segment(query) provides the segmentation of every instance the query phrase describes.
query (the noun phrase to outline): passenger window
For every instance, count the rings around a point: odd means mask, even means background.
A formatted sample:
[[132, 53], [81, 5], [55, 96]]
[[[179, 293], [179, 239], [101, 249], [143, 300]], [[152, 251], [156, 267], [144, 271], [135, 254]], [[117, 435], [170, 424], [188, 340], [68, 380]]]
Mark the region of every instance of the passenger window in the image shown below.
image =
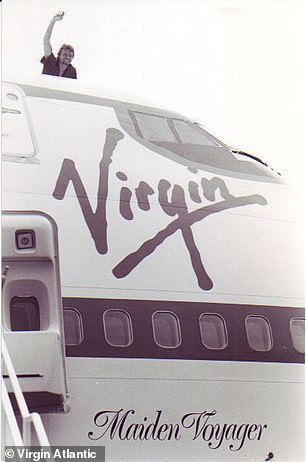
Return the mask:
[[70, 308], [65, 308], [63, 314], [64, 321], [65, 343], [68, 346], [75, 346], [81, 344], [84, 338], [82, 318], [80, 313], [76, 309]]
[[38, 300], [34, 296], [20, 297], [12, 297], [10, 304], [10, 323], [12, 331], [40, 331], [40, 313]]
[[305, 319], [301, 318], [294, 318], [290, 320], [290, 328], [291, 336], [294, 348], [299, 352], [301, 353], [305, 353]]
[[199, 320], [201, 336], [202, 342], [205, 347], [209, 349], [217, 349], [217, 350], [226, 348], [227, 344], [228, 344], [226, 328], [224, 319], [220, 316], [216, 314], [202, 314]]
[[181, 337], [180, 332], [179, 321], [177, 317], [174, 313], [158, 311], [153, 314], [152, 318], [153, 328], [153, 332], [155, 343], [159, 346], [163, 348], [175, 348], [179, 346], [181, 342]]
[[272, 346], [272, 335], [270, 325], [268, 321], [264, 318], [259, 316], [248, 316], [245, 322], [248, 342], [250, 347], [254, 350], [259, 351], [267, 351], [271, 350]]
[[124, 311], [120, 310], [111, 309], [104, 312], [103, 319], [104, 329], [106, 341], [112, 346], [119, 347], [125, 347], [129, 346], [132, 342], [132, 329], [131, 320], [129, 314]]

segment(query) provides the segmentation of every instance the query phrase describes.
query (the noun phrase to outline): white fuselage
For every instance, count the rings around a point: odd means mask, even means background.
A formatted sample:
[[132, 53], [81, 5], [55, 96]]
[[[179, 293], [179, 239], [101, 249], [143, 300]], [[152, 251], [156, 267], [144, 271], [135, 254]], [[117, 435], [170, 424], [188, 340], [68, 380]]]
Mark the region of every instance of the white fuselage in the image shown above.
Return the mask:
[[[24, 87], [21, 92], [27, 113], [3, 115], [9, 117], [7, 137], [14, 136], [14, 121], [21, 114], [29, 128], [26, 134], [27, 156], [21, 156], [20, 145], [15, 144], [13, 154], [7, 153], [3, 168], [3, 210], [42, 210], [54, 219], [58, 227], [61, 282], [64, 309], [76, 310], [82, 318], [82, 342], [67, 346], [66, 364], [71, 405], [70, 413], [45, 415], [44, 420], [52, 444], [73, 445], [105, 445], [107, 461], [264, 461], [268, 453], [273, 452], [277, 461], [303, 461], [303, 373], [302, 356], [292, 344], [290, 319], [303, 318], [303, 263], [298, 199], [287, 184], [280, 182], [277, 175], [253, 159], [233, 154], [233, 162], [246, 162], [238, 171], [214, 161], [217, 151], [209, 151], [206, 165], [196, 154], [190, 163], [169, 140], [169, 134], [150, 132], [150, 123], [167, 121], [172, 133], [184, 122], [179, 116], [152, 108], [113, 101]], [[108, 342], [104, 314], [107, 310], [128, 313], [132, 340], [124, 346], [115, 346]], [[151, 321], [157, 312], [173, 314], [178, 323], [177, 346], [161, 347]], [[199, 319], [207, 313], [223, 321], [225, 339], [215, 348], [201, 346]], [[254, 319], [268, 326], [271, 345], [252, 349], [246, 325]], [[210, 147], [225, 151], [225, 146], [212, 141]], [[187, 155], [192, 143], [187, 142]]]

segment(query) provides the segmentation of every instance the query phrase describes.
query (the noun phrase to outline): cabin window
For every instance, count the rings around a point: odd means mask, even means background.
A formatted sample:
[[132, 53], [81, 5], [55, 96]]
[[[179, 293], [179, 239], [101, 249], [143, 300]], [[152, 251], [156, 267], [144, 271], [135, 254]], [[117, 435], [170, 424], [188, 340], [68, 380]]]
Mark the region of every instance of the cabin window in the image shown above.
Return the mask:
[[131, 345], [133, 339], [132, 334], [132, 326], [130, 317], [128, 313], [122, 310], [117, 310], [111, 309], [104, 312], [103, 319], [104, 330], [105, 336], [107, 343], [112, 346], [119, 347], [126, 347]]
[[202, 314], [199, 319], [200, 329], [201, 335], [201, 339], [204, 346], [209, 349], [215, 349], [217, 350], [226, 348], [228, 343], [227, 336], [226, 327], [224, 319], [220, 316], [216, 314], [210, 314]]
[[40, 313], [38, 300], [34, 296], [30, 296], [22, 297], [16, 296], [11, 299], [10, 306], [10, 323], [12, 331], [40, 331]]
[[177, 317], [174, 313], [158, 311], [158, 312], [153, 313], [152, 317], [153, 331], [155, 343], [159, 346], [163, 348], [175, 348], [179, 346], [181, 342], [181, 338], [180, 331], [179, 321]]
[[301, 318], [294, 318], [290, 320], [290, 329], [292, 341], [294, 348], [300, 353], [305, 353], [305, 319]]
[[248, 342], [250, 347], [254, 350], [259, 351], [267, 351], [271, 350], [272, 346], [273, 346], [271, 328], [268, 320], [262, 317], [258, 316], [248, 316], [245, 321]]
[[84, 336], [83, 329], [83, 325], [81, 315], [76, 309], [72, 308], [65, 308], [63, 314], [64, 322], [65, 344], [68, 346], [78, 345], [82, 343]]

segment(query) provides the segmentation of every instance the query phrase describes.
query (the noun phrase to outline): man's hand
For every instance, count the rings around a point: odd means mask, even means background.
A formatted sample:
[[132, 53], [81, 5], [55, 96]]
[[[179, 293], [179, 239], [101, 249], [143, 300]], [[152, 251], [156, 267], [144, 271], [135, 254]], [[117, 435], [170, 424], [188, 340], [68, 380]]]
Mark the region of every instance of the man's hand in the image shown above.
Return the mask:
[[64, 15], [64, 11], [59, 11], [52, 19], [45, 33], [43, 41], [44, 47], [44, 56], [46, 57], [50, 56], [52, 52], [52, 48], [50, 40], [53, 29], [55, 22], [62, 20]]
[[64, 15], [64, 11], [60, 11], [53, 17], [53, 21], [58, 21], [62, 20]]

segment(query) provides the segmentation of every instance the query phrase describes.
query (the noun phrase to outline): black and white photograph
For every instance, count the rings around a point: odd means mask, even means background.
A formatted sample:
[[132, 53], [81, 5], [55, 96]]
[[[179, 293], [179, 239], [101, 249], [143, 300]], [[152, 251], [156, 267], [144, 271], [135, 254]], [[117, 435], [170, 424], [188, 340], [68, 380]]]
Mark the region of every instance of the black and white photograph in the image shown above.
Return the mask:
[[121, 462], [303, 462], [305, 458], [305, 228], [306, 64], [306, 1], [300, 0], [3, 0], [1, 4], [2, 36], [2, 189], [2, 367], [1, 460], [8, 462], [72, 461]]

